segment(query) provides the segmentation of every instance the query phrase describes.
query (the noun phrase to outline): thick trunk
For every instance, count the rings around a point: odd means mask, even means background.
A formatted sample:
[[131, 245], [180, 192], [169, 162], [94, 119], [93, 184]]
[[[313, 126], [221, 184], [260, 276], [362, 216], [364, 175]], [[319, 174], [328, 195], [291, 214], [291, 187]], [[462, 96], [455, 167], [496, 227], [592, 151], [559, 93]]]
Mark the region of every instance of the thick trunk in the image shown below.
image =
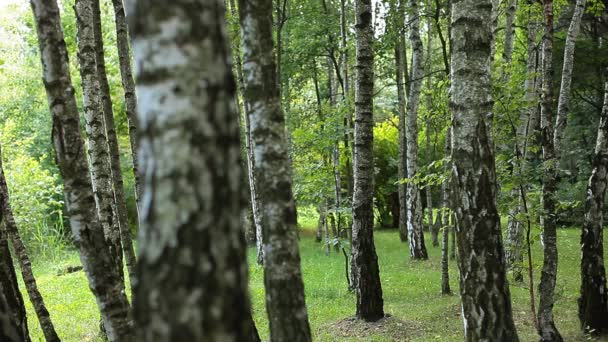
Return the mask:
[[124, 284], [113, 261], [110, 257], [102, 226], [98, 218], [89, 170], [86, 158], [84, 144], [80, 131], [78, 111], [69, 72], [68, 56], [61, 25], [59, 9], [55, 1], [32, 0], [31, 4], [35, 19], [43, 69], [43, 78], [50, 110], [53, 118], [52, 138], [56, 155], [56, 160], [63, 178], [66, 207], [75, 244], [79, 248], [80, 258], [88, 278], [90, 288], [95, 296], [100, 310], [106, 333], [110, 341], [128, 340], [132, 334], [132, 327]]
[[[407, 178], [406, 137], [406, 114], [405, 110], [406, 104], [406, 99], [404, 79], [405, 71], [405, 37], [402, 33], [404, 22], [404, 7], [405, 0], [400, 0], [398, 14], [398, 30], [399, 34], [396, 40], [395, 52], [396, 74], [397, 95], [398, 99], [399, 135], [398, 166], [398, 179], [402, 180]], [[407, 187], [406, 183], [398, 183], [399, 204], [399, 222], [398, 227], [400, 240], [404, 242], [408, 240], [407, 231]]]
[[608, 181], [608, 83], [606, 81], [603, 107], [599, 125], [592, 171], [587, 188], [585, 206], [586, 210], [581, 237], [581, 248], [582, 252], [581, 267], [581, 296], [578, 300], [579, 308], [579, 317], [582, 329], [587, 332], [598, 334], [608, 334], [608, 293], [606, 275], [604, 263], [603, 232], [603, 211], [605, 200], [605, 194]]
[[96, 60], [94, 30], [94, 4], [96, 0], [77, 0], [75, 6], [77, 24], [78, 58], [82, 82], [85, 124], [91, 168], [91, 174], [98, 216], [103, 228], [104, 234], [108, 242], [110, 256], [122, 279], [123, 277], [123, 264], [119, 226], [112, 187], [112, 174], [110, 160], [110, 154], [104, 124], [104, 114], [100, 84], [96, 66]]
[[9, 198], [9, 192], [5, 177], [1, 158], [0, 161], [0, 209], [5, 228], [17, 257], [23, 280], [31, 302], [33, 306], [40, 324], [42, 331], [47, 342], [56, 342], [60, 341], [52, 323], [50, 316], [38, 287], [33, 273], [31, 263], [17, 227], [13, 214]]
[[[139, 209], [139, 201], [141, 197], [141, 180], [137, 153], [138, 149], [137, 131], [138, 127], [137, 114], [137, 98], [135, 90], [135, 84], [132, 73], [129, 40], [128, 30], [124, 7], [122, 0], [112, 0], [115, 15], [116, 37], [116, 43], [118, 51], [119, 65], [124, 93], [125, 110], [128, 124], [133, 166], [135, 193], [136, 205]], [[139, 222], [138, 217], [136, 222]]]
[[2, 329], [0, 329], [0, 340], [7, 342], [22, 342], [29, 341], [29, 336], [23, 334], [20, 329], [19, 322], [14, 320], [12, 316], [14, 312], [14, 308], [10, 307], [4, 292], [1, 283], [0, 285], [0, 326], [2, 326]]
[[555, 325], [553, 316], [554, 294], [557, 273], [558, 255], [556, 240], [556, 230], [557, 222], [555, 193], [557, 184], [557, 160], [554, 147], [553, 114], [553, 68], [552, 64], [553, 46], [553, 0], [543, 0], [543, 9], [544, 25], [542, 51], [542, 84], [541, 107], [541, 140], [543, 163], [543, 179], [541, 200], [542, 204], [541, 224], [544, 247], [544, 258], [539, 287], [539, 306], [538, 310], [539, 330], [541, 341], [563, 341]]
[[[21, 293], [19, 290], [17, 278], [7, 239], [7, 235], [4, 227], [0, 227], [0, 297], [3, 297], [8, 310], [0, 310], [0, 323], [6, 323], [13, 327], [10, 341], [30, 342], [27, 320], [27, 315]], [[4, 337], [3, 334], [8, 334], [8, 329], [0, 325], [0, 337]]]
[[353, 216], [351, 272], [357, 299], [356, 306], [356, 316], [360, 319], [367, 321], [375, 321], [384, 317], [382, 291], [379, 274], [379, 269], [373, 236], [374, 217], [373, 212], [374, 177], [373, 138], [373, 105], [374, 69], [372, 11], [371, 0], [356, 0], [356, 77], [355, 100], [354, 173], [354, 186], [352, 210]]
[[561, 153], [561, 144], [567, 122], [571, 92], [572, 77], [574, 62], [574, 56], [576, 40], [580, 30], [581, 21], [585, 10], [586, 0], [577, 0], [566, 38], [564, 49], [563, 63], [561, 81], [555, 125], [554, 139], [553, 143], [555, 147], [555, 152], [558, 159]]
[[128, 215], [120, 159], [120, 154], [113, 113], [111, 96], [106, 72], [103, 39], [103, 35], [101, 23], [100, 0], [93, 0], [93, 22], [95, 53], [97, 71], [100, 88], [101, 99], [104, 117], [104, 126], [108, 144], [110, 161], [112, 187], [114, 198], [114, 202], [120, 239], [121, 249], [117, 252], [123, 254], [131, 285], [135, 280], [135, 269], [136, 261]]
[[512, 314], [510, 294], [506, 274], [499, 215], [496, 204], [496, 176], [493, 147], [489, 139], [486, 120], [492, 108], [490, 51], [492, 32], [492, 4], [490, 0], [463, 0], [452, 3], [452, 28], [451, 45], [453, 49], [451, 64], [451, 76], [450, 107], [452, 111], [452, 170], [454, 190], [455, 222], [459, 257], [460, 289], [466, 341], [518, 341]]
[[69, 71], [67, 52], [60, 23], [59, 10], [55, 1], [31, 1], [37, 29], [43, 68], [43, 76], [50, 109], [53, 116], [53, 141], [56, 153], [56, 159], [63, 177], [66, 206], [75, 243], [79, 247], [81, 260], [89, 279], [90, 287], [97, 299], [108, 338], [112, 341], [126, 339], [132, 334], [132, 325], [129, 316], [129, 307], [125, 294], [124, 284], [116, 266], [115, 260], [111, 258], [104, 234], [103, 227], [98, 218], [89, 170], [84, 149], [84, 144], [80, 133], [78, 113]]
[[[418, 169], [418, 109], [424, 69], [423, 52], [423, 47], [419, 29], [420, 23], [418, 1], [410, 0], [408, 3], [409, 8], [410, 38], [413, 53], [411, 70], [409, 95], [407, 105], [407, 128], [406, 132], [407, 140], [407, 173], [409, 180], [416, 176]], [[425, 245], [423, 230], [423, 216], [419, 186], [414, 182], [407, 182], [407, 227], [409, 238], [410, 256], [414, 259], [427, 259], [428, 255]]]
[[311, 334], [305, 301], [297, 234], [296, 209], [292, 191], [291, 168], [285, 131], [285, 122], [279, 91], [272, 36], [272, 21], [268, 13], [272, 12], [272, 0], [239, 0], [239, 7], [242, 41], [244, 56], [243, 64], [245, 80], [245, 97], [251, 107], [251, 133], [255, 158], [255, 167], [258, 177], [257, 182], [262, 208], [264, 263], [264, 280], [266, 291], [266, 306], [269, 318], [271, 340], [282, 341], [311, 341]]
[[242, 173], [239, 137], [239, 121], [234, 104], [236, 88], [230, 65], [230, 55], [224, 20], [224, 7], [220, 0], [183, 1], [150, 4], [146, 1], [135, 2], [130, 21], [137, 72], [137, 91], [139, 95], [140, 149], [143, 183], [140, 244], [134, 300], [138, 339], [144, 341], [259, 341], [254, 330], [248, 294], [248, 276], [244, 235], [239, 222], [242, 200]]

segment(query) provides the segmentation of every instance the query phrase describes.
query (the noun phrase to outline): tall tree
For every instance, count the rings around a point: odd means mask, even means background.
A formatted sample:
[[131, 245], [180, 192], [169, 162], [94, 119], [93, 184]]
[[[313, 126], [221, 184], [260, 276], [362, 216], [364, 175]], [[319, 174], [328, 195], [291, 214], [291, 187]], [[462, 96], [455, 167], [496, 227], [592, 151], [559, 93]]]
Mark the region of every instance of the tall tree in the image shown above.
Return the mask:
[[[4, 299], [8, 310], [1, 312], [7, 315], [0, 323], [6, 323], [10, 326], [12, 326], [14, 331], [13, 340], [30, 342], [29, 331], [27, 321], [27, 316], [22, 296], [19, 290], [16, 273], [14, 267], [10, 249], [9, 248], [7, 235], [4, 228], [0, 228], [0, 296]], [[0, 338], [4, 331], [9, 331], [8, 327], [0, 326]]]
[[35, 20], [43, 70], [43, 79], [53, 123], [52, 138], [55, 150], [55, 155], [63, 180], [66, 210], [70, 219], [70, 225], [74, 241], [80, 252], [80, 258], [88, 278], [90, 287], [97, 300], [107, 336], [110, 341], [121, 341], [129, 339], [132, 333], [132, 325], [129, 315], [129, 306], [125, 293], [124, 284], [114, 263], [110, 257], [102, 226], [98, 218], [89, 170], [86, 158], [84, 145], [79, 126], [79, 117], [69, 70], [68, 55], [61, 26], [60, 13], [56, 1], [38, 0], [30, 0]]
[[[405, 42], [404, 26], [405, 0], [399, 0], [396, 16], [396, 25], [395, 29], [397, 33], [395, 48], [396, 78], [399, 124], [398, 123], [399, 137], [398, 166], [398, 178], [401, 180], [407, 178], [407, 161], [406, 120], [406, 103], [405, 80], [406, 69]], [[400, 239], [403, 243], [408, 240], [407, 225], [407, 187], [406, 183], [400, 182], [398, 185], [399, 207], [399, 225], [398, 227]]]
[[371, 0], [356, 0], [356, 68], [354, 154], [354, 187], [352, 209], [353, 213], [351, 271], [353, 283], [357, 298], [356, 309], [356, 316], [366, 321], [375, 321], [384, 317], [382, 291], [379, 274], [379, 269], [373, 236], [374, 217], [373, 212], [374, 165], [373, 150], [373, 126], [374, 52], [373, 48], [374, 32], [372, 24], [372, 11]]
[[93, 0], [92, 14], [93, 24], [96, 67], [100, 88], [104, 127], [108, 144], [111, 179], [113, 197], [121, 249], [116, 253], [123, 254], [131, 284], [135, 282], [135, 267], [136, 261], [128, 215], [120, 159], [120, 154], [117, 135], [114, 120], [111, 95], [106, 71], [102, 28], [101, 21], [100, 0]]
[[563, 341], [555, 325], [553, 316], [554, 294], [557, 274], [558, 258], [556, 226], [557, 226], [556, 203], [555, 195], [557, 183], [557, 161], [554, 143], [553, 116], [553, 66], [552, 62], [553, 50], [553, 0], [543, 0], [543, 18], [542, 65], [541, 122], [541, 130], [540, 135], [542, 150], [543, 167], [542, 192], [541, 198], [542, 206], [541, 222], [544, 247], [544, 253], [543, 265], [539, 287], [539, 306], [538, 310], [539, 332], [542, 341]]
[[603, 236], [603, 211], [605, 199], [605, 194], [608, 182], [608, 80], [604, 87], [604, 101], [598, 129], [592, 172], [587, 187], [585, 206], [586, 210], [582, 229], [581, 242], [582, 257], [581, 262], [581, 295], [578, 300], [580, 325], [585, 331], [600, 334], [608, 333], [608, 292], [604, 259]]
[[88, 150], [91, 163], [91, 175], [99, 219], [102, 225], [109, 248], [109, 253], [122, 278], [123, 276], [123, 262], [118, 217], [114, 200], [114, 194], [112, 188], [112, 174], [110, 160], [110, 155], [104, 122], [104, 111], [99, 77], [96, 62], [96, 56], [94, 30], [94, 4], [95, 0], [77, 0], [74, 7], [76, 14], [77, 28], [78, 56], [83, 92], [85, 125], [88, 143]]
[[141, 183], [137, 153], [138, 148], [137, 131], [138, 126], [137, 119], [137, 97], [135, 91], [135, 84], [132, 72], [128, 29], [124, 7], [122, 0], [112, 0], [115, 16], [116, 38], [116, 43], [118, 51], [119, 65], [124, 95], [125, 111], [128, 123], [129, 135], [133, 164], [134, 182], [136, 203], [139, 209], [139, 200], [141, 197], [141, 192], [140, 185]]
[[46, 342], [56, 342], [60, 341], [52, 323], [50, 316], [36, 282], [29, 257], [15, 221], [9, 198], [9, 191], [6, 180], [3, 167], [2, 159], [0, 156], [0, 216], [17, 257], [23, 281], [35, 311], [45, 338]]
[[138, 339], [144, 341], [259, 341], [253, 325], [248, 293], [248, 278], [244, 236], [240, 223], [242, 193], [239, 121], [234, 104], [236, 86], [232, 74], [229, 48], [225, 31], [223, 2], [218, 0], [173, 1], [137, 0], [129, 17], [135, 54], [137, 89], [140, 100], [138, 110], [140, 126], [140, 157], [143, 174], [143, 190], [139, 257], [134, 295], [134, 308]]
[[[450, 224], [450, 210], [452, 206], [450, 202], [451, 191], [449, 181], [443, 181], [441, 187], [443, 206], [443, 213], [439, 213], [439, 215], [443, 215], [442, 239], [441, 252], [441, 265], [442, 279], [441, 284], [442, 290], [442, 294], [447, 295], [452, 293], [450, 288], [449, 279], [449, 239], [450, 231], [454, 229]], [[451, 154], [451, 128], [448, 128], [445, 138], [445, 155], [447, 159]], [[446, 174], [449, 170], [450, 165], [446, 163], [445, 168]]]
[[[412, 48], [412, 59], [410, 81], [410, 86], [408, 94], [407, 109], [407, 128], [406, 132], [407, 138], [407, 173], [409, 179], [413, 179], [416, 175], [418, 171], [418, 110], [424, 71], [423, 46], [420, 36], [420, 18], [417, 0], [408, 0], [410, 29], [409, 31]], [[410, 254], [413, 259], [427, 259], [428, 255], [425, 245], [423, 229], [423, 215], [420, 194], [420, 190], [416, 182], [411, 181], [407, 183], [407, 226], [409, 238]]]
[[569, 27], [564, 47], [562, 73], [555, 126], [554, 139], [553, 143], [555, 147], [555, 152], [558, 159], [561, 152], [561, 145], [566, 125], [570, 102], [572, 76], [574, 64], [574, 56], [576, 40], [580, 31], [580, 27], [586, 4], [586, 0], [577, 0]]
[[455, 218], [460, 276], [460, 289], [466, 341], [518, 341], [512, 314], [510, 294], [505, 269], [499, 215], [496, 204], [496, 179], [493, 147], [490, 141], [486, 121], [492, 108], [490, 60], [492, 29], [492, 0], [457, 0], [452, 3], [451, 37], [450, 41], [452, 47], [450, 105], [452, 112], [452, 170], [454, 193]]
[[264, 282], [266, 290], [266, 304], [269, 320], [271, 340], [278, 341], [311, 341], [311, 335], [304, 295], [304, 286], [300, 266], [300, 258], [297, 234], [297, 221], [295, 203], [292, 192], [291, 163], [288, 155], [284, 113], [282, 109], [272, 35], [272, 19], [268, 14], [272, 12], [272, 0], [239, 0], [239, 8], [243, 54], [243, 69], [246, 82], [244, 95], [250, 106], [251, 130], [257, 175], [257, 184], [262, 207], [262, 213], [264, 261]]

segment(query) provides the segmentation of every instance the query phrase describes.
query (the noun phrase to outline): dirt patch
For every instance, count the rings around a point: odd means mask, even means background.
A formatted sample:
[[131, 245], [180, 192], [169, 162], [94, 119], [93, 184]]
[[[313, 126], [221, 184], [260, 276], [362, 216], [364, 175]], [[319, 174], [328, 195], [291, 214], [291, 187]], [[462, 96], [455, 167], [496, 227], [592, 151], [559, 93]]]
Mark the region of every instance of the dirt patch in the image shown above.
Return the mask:
[[319, 327], [325, 333], [340, 338], [354, 338], [358, 340], [363, 341], [373, 337], [383, 337], [395, 341], [410, 341], [413, 336], [418, 336], [423, 333], [422, 329], [416, 323], [403, 321], [393, 316], [387, 315], [386, 317], [374, 322], [367, 322], [351, 317]]

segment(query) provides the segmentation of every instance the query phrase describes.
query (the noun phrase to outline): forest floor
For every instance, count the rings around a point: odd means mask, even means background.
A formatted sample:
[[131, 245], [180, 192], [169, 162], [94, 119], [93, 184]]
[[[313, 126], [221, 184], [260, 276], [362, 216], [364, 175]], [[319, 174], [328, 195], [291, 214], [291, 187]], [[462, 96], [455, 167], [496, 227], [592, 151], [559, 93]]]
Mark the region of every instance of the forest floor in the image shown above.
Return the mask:
[[[429, 261], [410, 261], [407, 244], [400, 243], [396, 230], [380, 230], [375, 232], [375, 240], [380, 264], [385, 312], [391, 316], [375, 323], [362, 323], [353, 319], [355, 295], [348, 291], [345, 276], [344, 256], [332, 250], [329, 256], [325, 255], [323, 244], [315, 242], [313, 228], [315, 223], [313, 218], [303, 219], [299, 222], [304, 227], [301, 233], [301, 256], [309, 317], [315, 341], [463, 341], [463, 331], [458, 295], [444, 296], [440, 295], [440, 248], [431, 246], [430, 237], [426, 233]], [[65, 342], [101, 341], [98, 335], [99, 315], [92, 295], [89, 290], [83, 271], [58, 275], [69, 266], [80, 265], [76, 251], [67, 251], [53, 260], [34, 262], [34, 269], [39, 285], [59, 335]], [[555, 309], [556, 325], [566, 341], [587, 341], [592, 340], [579, 332], [576, 300], [578, 296], [580, 280], [579, 263], [579, 229], [560, 229], [558, 233], [559, 253], [559, 266]], [[256, 323], [262, 339], [269, 339], [264, 300], [263, 269], [255, 263], [255, 249], [249, 248], [250, 270], [250, 287]], [[538, 341], [529, 310], [529, 291], [527, 286], [511, 283], [514, 316], [521, 341]], [[33, 341], [44, 341], [32, 308], [26, 299], [29, 325]], [[537, 286], [542, 262], [540, 246], [537, 242], [533, 247], [535, 278], [535, 291]], [[457, 266], [451, 260], [450, 275], [452, 292], [458, 292]]]

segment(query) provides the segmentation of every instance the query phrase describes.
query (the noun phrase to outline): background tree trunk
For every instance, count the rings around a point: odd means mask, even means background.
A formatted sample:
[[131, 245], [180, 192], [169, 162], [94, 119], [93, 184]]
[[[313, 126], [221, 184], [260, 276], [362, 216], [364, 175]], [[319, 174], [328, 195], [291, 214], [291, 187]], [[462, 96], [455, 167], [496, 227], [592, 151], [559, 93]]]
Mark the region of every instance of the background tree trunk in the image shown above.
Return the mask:
[[[126, 203], [120, 159], [120, 154], [114, 119], [111, 96], [106, 72], [103, 39], [103, 35], [101, 23], [100, 0], [92, 0], [93, 6], [92, 12], [95, 49], [95, 54], [97, 74], [100, 86], [100, 90], [104, 119], [104, 126], [108, 144], [112, 186], [114, 202], [121, 247], [117, 253], [123, 254], [126, 264], [131, 285], [135, 280], [135, 269], [136, 261]], [[122, 262], [120, 265], [122, 271]]]
[[40, 324], [42, 331], [47, 342], [56, 342], [60, 341], [52, 323], [50, 316], [38, 287], [33, 273], [31, 263], [17, 227], [15, 221], [10, 203], [8, 186], [7, 185], [3, 167], [2, 159], [0, 156], [0, 208], [4, 226], [13, 246], [14, 251], [17, 255], [22, 277], [31, 302], [33, 306]]
[[14, 320], [12, 316], [13, 310], [9, 305], [6, 298], [1, 283], [0, 285], [0, 325], [4, 329], [0, 329], [0, 340], [7, 342], [22, 342], [29, 341], [29, 336], [24, 336], [20, 330], [19, 323]]
[[461, 0], [453, 2], [451, 23], [452, 27], [451, 43], [452, 47], [450, 105], [452, 112], [452, 170], [454, 189], [455, 221], [459, 255], [460, 287], [466, 341], [518, 341], [512, 314], [510, 294], [506, 276], [499, 216], [496, 205], [496, 177], [493, 147], [488, 136], [486, 116], [492, 110], [490, 50], [492, 33], [492, 0]]
[[84, 146], [80, 130], [78, 112], [70, 77], [67, 51], [62, 30], [58, 7], [56, 1], [30, 0], [36, 25], [43, 69], [43, 77], [50, 109], [53, 119], [52, 137], [57, 161], [63, 180], [66, 207], [75, 244], [79, 248], [80, 258], [88, 278], [90, 287], [97, 300], [109, 341], [128, 340], [132, 334], [132, 325], [129, 315], [129, 307], [125, 293], [124, 284], [113, 261], [109, 255], [109, 248], [105, 240], [103, 230], [98, 218]]
[[[419, 26], [420, 24], [418, 4], [416, 0], [411, 0], [407, 3], [409, 7], [410, 37], [413, 52], [411, 69], [410, 84], [407, 106], [407, 170], [408, 178], [411, 179], [416, 176], [418, 169], [418, 108], [424, 70], [423, 49]], [[423, 229], [423, 216], [419, 186], [411, 181], [407, 183], [407, 226], [409, 238], [410, 252], [410, 256], [414, 259], [427, 259], [428, 256], [425, 245]]]
[[[27, 315], [21, 293], [18, 286], [17, 278], [7, 239], [7, 235], [4, 227], [0, 227], [0, 297], [4, 298], [4, 303], [0, 303], [0, 317], [4, 316], [4, 318], [0, 323], [7, 322], [14, 330], [9, 341], [30, 341], [27, 319]], [[0, 334], [0, 338], [6, 332], [8, 335], [8, 329], [1, 325]], [[2, 304], [6, 305], [7, 310], [1, 310]]]
[[541, 200], [542, 204], [541, 222], [544, 247], [544, 258], [539, 287], [539, 306], [538, 310], [539, 334], [542, 342], [557, 341], [563, 341], [555, 325], [553, 316], [554, 294], [557, 273], [558, 257], [556, 229], [557, 223], [555, 191], [557, 184], [557, 160], [555, 152], [553, 124], [553, 67], [552, 63], [553, 47], [553, 0], [543, 0], [544, 28], [542, 50], [542, 85], [541, 108], [541, 140], [543, 163], [543, 179]]
[[130, 22], [136, 63], [139, 67], [137, 75], [137, 91], [139, 95], [140, 153], [143, 181], [140, 245], [134, 300], [138, 339], [148, 341], [250, 341], [259, 340], [254, 332], [248, 293], [248, 276], [244, 235], [239, 222], [242, 200], [242, 173], [238, 118], [234, 104], [236, 87], [230, 66], [230, 54], [225, 31], [223, 2], [216, 0], [152, 2], [142, 0], [135, 3]]
[[311, 335], [304, 295], [304, 287], [300, 266], [300, 258], [297, 235], [297, 221], [295, 203], [292, 192], [291, 163], [288, 155], [284, 113], [282, 109], [272, 37], [272, 19], [268, 14], [272, 12], [272, 0], [239, 0], [242, 46], [244, 52], [243, 69], [246, 81], [244, 94], [251, 107], [251, 132], [255, 157], [255, 166], [258, 177], [257, 182], [262, 208], [262, 214], [264, 261], [264, 282], [266, 290], [266, 306], [269, 320], [271, 340], [282, 341], [311, 341]]
[[[442, 230], [441, 261], [442, 283], [442, 294], [447, 295], [451, 294], [449, 279], [449, 238], [450, 232], [454, 229], [450, 222], [450, 210], [452, 209], [452, 205], [450, 201], [451, 191], [451, 186], [449, 180], [444, 180], [441, 185], [443, 206], [443, 212], [438, 213], [439, 218], [443, 214], [443, 227], [439, 226]], [[451, 154], [451, 129], [449, 126], [445, 138], [445, 154], [446, 158], [449, 158]], [[447, 173], [450, 170], [450, 166], [447, 162], [443, 170]]]
[[608, 178], [608, 82], [605, 82], [605, 90], [603, 107], [599, 125], [592, 173], [587, 188], [585, 205], [586, 209], [581, 238], [582, 257], [581, 262], [581, 295], [578, 300], [579, 310], [579, 318], [584, 331], [596, 334], [608, 334], [608, 293], [606, 275], [604, 263], [603, 232], [603, 211]]
[[[407, 167], [406, 120], [406, 114], [405, 110], [406, 104], [405, 81], [405, 47], [404, 24], [405, 0], [399, 0], [399, 5], [397, 13], [396, 28], [398, 35], [396, 39], [395, 52], [396, 74], [396, 80], [398, 103], [399, 129], [398, 172], [398, 179], [402, 180], [407, 178]], [[406, 183], [398, 183], [399, 205], [399, 223], [398, 227], [400, 240], [404, 242], [408, 240], [407, 225], [407, 187]]]

